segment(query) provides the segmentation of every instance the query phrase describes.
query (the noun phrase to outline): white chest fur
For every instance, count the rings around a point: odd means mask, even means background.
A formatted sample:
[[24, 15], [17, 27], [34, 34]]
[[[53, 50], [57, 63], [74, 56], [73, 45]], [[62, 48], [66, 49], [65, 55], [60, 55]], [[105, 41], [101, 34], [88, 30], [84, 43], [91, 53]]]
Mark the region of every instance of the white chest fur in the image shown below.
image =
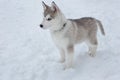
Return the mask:
[[64, 36], [64, 33], [60, 32], [54, 32], [53, 34], [52, 32], [52, 37], [56, 45], [57, 46], [61, 48], [65, 48], [63, 47], [67, 46], [68, 42], [69, 41], [67, 37]]

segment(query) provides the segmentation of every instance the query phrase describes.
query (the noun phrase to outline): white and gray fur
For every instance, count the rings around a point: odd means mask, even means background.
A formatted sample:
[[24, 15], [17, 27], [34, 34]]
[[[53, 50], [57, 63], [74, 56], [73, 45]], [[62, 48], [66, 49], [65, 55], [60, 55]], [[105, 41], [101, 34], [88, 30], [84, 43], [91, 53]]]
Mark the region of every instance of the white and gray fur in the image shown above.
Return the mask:
[[42, 2], [44, 10], [44, 17], [43, 21], [40, 26], [41, 27], [44, 29], [49, 29], [52, 36], [53, 40], [60, 51], [61, 57], [60, 63], [61, 62], [65, 62], [65, 69], [68, 68], [72, 67], [73, 65], [74, 46], [76, 44], [80, 43], [85, 42], [88, 46], [89, 51], [88, 52], [90, 56], [94, 57], [97, 49], [98, 44], [97, 35], [98, 25], [100, 29], [102, 34], [105, 35], [105, 33], [102, 25], [100, 21], [94, 18], [90, 17], [85, 17], [78, 19], [66, 19], [64, 15], [55, 3], [56, 2], [52, 2], [52, 3], [51, 7], [47, 5], [43, 2]]

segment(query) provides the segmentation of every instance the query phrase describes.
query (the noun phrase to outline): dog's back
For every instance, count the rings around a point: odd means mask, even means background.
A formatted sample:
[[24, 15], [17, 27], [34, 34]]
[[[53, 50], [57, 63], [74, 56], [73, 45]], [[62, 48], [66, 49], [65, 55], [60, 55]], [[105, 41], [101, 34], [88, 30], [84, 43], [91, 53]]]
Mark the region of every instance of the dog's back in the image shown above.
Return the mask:
[[[100, 25], [100, 20], [98, 23], [98, 20], [94, 18], [90, 17], [82, 17], [84, 18], [76, 19], [68, 19], [72, 24], [71, 28], [72, 26], [72, 28], [68, 30], [71, 30], [67, 32], [67, 34], [71, 34], [72, 35], [74, 39], [74, 43], [79, 43], [87, 39], [91, 39], [96, 38], [97, 30], [98, 26], [97, 28], [98, 24], [100, 27], [100, 30], [101, 28], [102, 27], [102, 30], [101, 29], [102, 32], [104, 35], [104, 30], [102, 26], [101, 24], [100, 26], [99, 23]], [[74, 37], [73, 35], [74, 33]]]

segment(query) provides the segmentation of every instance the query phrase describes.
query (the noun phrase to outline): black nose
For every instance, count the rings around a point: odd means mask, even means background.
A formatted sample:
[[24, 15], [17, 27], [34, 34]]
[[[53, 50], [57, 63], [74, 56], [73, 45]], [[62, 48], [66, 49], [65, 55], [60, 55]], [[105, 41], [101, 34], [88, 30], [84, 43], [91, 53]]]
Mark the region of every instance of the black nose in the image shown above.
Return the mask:
[[43, 26], [44, 25], [40, 24], [40, 27], [43, 28]]

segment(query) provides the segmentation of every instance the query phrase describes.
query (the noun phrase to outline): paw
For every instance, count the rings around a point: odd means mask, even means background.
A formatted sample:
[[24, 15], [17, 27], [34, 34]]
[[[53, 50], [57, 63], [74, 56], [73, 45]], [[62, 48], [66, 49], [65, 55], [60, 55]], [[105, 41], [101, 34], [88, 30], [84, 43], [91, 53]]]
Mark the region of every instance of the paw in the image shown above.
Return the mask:
[[92, 52], [90, 51], [86, 52], [89, 54]]
[[65, 61], [65, 59], [60, 59], [59, 61], [60, 63], [64, 63]]
[[63, 67], [64, 70], [73, 68], [73, 65], [64, 64], [64, 69]]
[[94, 57], [97, 55], [94, 53], [89, 53], [89, 56]]

